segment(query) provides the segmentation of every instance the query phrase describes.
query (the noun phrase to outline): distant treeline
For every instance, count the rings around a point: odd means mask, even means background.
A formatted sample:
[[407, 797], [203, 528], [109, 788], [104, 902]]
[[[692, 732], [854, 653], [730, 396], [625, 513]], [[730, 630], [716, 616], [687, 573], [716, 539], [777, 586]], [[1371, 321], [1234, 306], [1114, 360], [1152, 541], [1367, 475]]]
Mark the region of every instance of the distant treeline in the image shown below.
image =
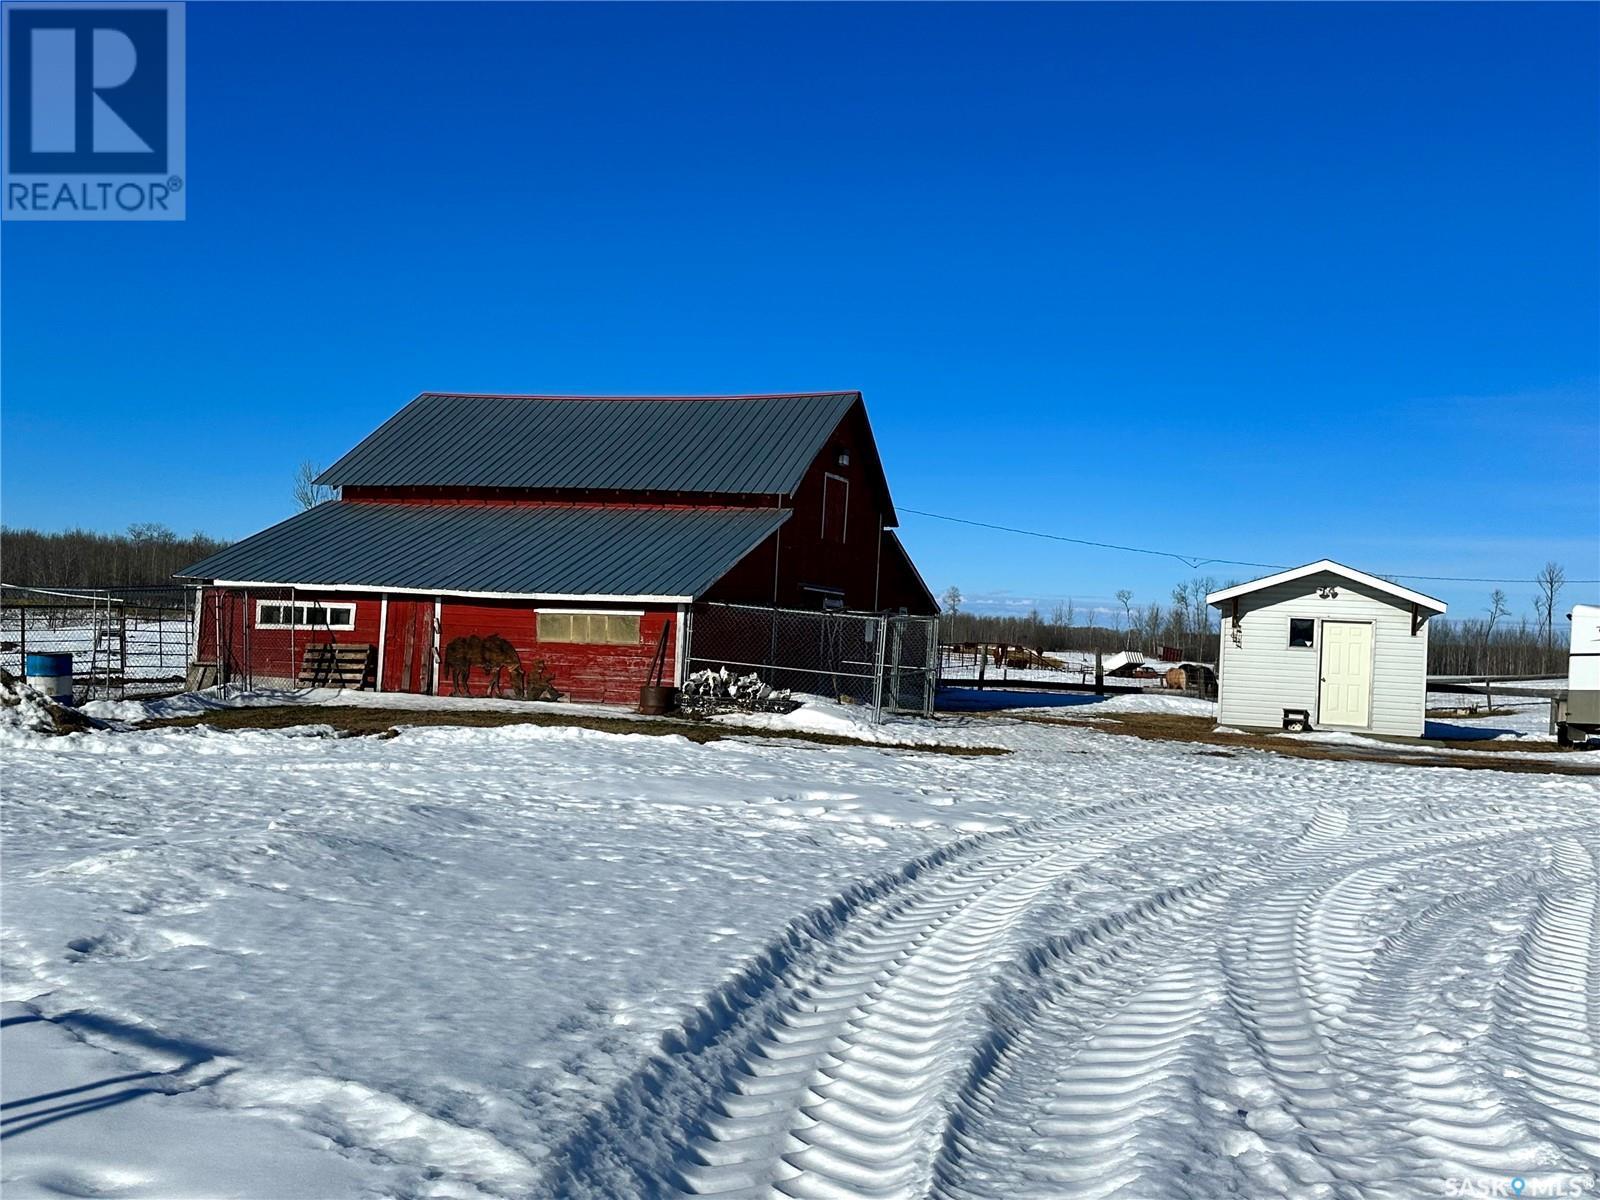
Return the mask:
[[[1218, 628], [1212, 621], [1204, 634], [1195, 622], [1161, 619], [1154, 625], [1117, 628], [1095, 623], [1066, 625], [1030, 612], [1027, 616], [995, 616], [960, 612], [941, 616], [940, 633], [942, 642], [1003, 644], [1045, 651], [1101, 651], [1109, 655], [1129, 647], [1156, 659], [1164, 646], [1176, 647], [1183, 658], [1216, 663], [1218, 650]], [[1429, 673], [1439, 675], [1533, 675], [1564, 674], [1567, 669], [1567, 623], [1558, 617], [1559, 626], [1548, 639], [1542, 627], [1527, 618], [1498, 625], [1486, 633], [1487, 620], [1433, 618], [1429, 626]]]
[[1559, 614], [1549, 636], [1538, 623], [1525, 618], [1488, 628], [1487, 620], [1471, 619], [1455, 620], [1435, 618], [1429, 623], [1429, 673], [1441, 675], [1485, 674], [1490, 675], [1554, 675], [1567, 673], [1570, 626]]
[[1173, 588], [1170, 603], [1133, 604], [1131, 591], [1118, 593], [1116, 609], [1079, 612], [1072, 600], [1055, 605], [1047, 617], [1036, 609], [1025, 615], [999, 616], [958, 611], [962, 600], [958, 589], [949, 589], [942, 598], [945, 611], [939, 623], [942, 641], [1002, 643], [1046, 651], [1061, 650], [1116, 652], [1126, 649], [1138, 650], [1155, 659], [1163, 647], [1175, 648], [1182, 658], [1210, 662], [1216, 661], [1216, 613], [1205, 602], [1204, 596], [1222, 586], [1212, 577], [1200, 577]]
[[[1210, 577], [1198, 577], [1173, 588], [1170, 603], [1134, 604], [1130, 590], [1118, 593], [1115, 607], [1080, 614], [1071, 600], [1056, 605], [1047, 617], [1035, 609], [1025, 615], [990, 615], [958, 611], [963, 598], [954, 587], [942, 596], [941, 640], [947, 643], [1005, 644], [1043, 651], [1114, 652], [1130, 648], [1158, 658], [1163, 647], [1176, 648], [1182, 658], [1216, 663], [1220, 628], [1216, 611], [1205, 603], [1205, 595], [1235, 582], [1221, 583]], [[1490, 594], [1484, 617], [1459, 619], [1433, 618], [1429, 623], [1429, 673], [1439, 675], [1553, 675], [1566, 673], [1570, 631], [1563, 614], [1571, 606], [1560, 601], [1566, 578], [1558, 564], [1550, 563], [1541, 571], [1531, 616], [1512, 617], [1507, 595], [1498, 589]]]
[[230, 543], [197, 532], [183, 538], [159, 523], [132, 524], [124, 534], [110, 534], [79, 530], [49, 533], [31, 529], [0, 528], [0, 580], [7, 584], [37, 587], [95, 588], [174, 583], [173, 573], [225, 547]]

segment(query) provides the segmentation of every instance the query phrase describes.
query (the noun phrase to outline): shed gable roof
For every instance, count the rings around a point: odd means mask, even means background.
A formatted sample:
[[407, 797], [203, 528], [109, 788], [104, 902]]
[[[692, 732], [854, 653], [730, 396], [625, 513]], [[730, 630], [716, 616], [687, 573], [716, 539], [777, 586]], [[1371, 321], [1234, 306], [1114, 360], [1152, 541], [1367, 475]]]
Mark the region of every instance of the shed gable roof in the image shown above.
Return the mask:
[[1240, 596], [1324, 572], [1336, 575], [1442, 615], [1447, 609], [1445, 602], [1328, 559], [1324, 559], [1208, 594], [1206, 598], [1208, 605], [1216, 606]]
[[697, 597], [785, 521], [789, 510], [745, 508], [636, 508], [569, 505], [408, 505], [333, 501], [319, 505], [183, 569], [181, 577], [254, 584], [293, 584], [498, 595], [682, 600]]
[[332, 486], [473, 487], [563, 490], [610, 490], [758, 495], [793, 494], [809, 466], [853, 407], [863, 403], [859, 391], [732, 397], [569, 397], [422, 393], [320, 475], [318, 482]]

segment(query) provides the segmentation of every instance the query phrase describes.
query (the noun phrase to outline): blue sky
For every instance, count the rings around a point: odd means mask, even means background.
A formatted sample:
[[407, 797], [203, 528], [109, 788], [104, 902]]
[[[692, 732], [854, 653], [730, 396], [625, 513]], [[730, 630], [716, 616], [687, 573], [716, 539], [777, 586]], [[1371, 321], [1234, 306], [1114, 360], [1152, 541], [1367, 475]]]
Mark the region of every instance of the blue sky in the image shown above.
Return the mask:
[[[862, 388], [899, 503], [908, 508], [1219, 558], [1290, 564], [1330, 555], [1375, 572], [1525, 577], [1554, 557], [1575, 577], [1600, 578], [1600, 9], [1592, 5], [779, 6], [191, 5], [188, 11], [188, 221], [183, 223], [15, 224], [3, 228], [3, 510], [8, 525], [116, 527], [143, 520], [240, 537], [290, 512], [290, 474], [303, 457], [328, 463], [418, 391], [735, 392]], [[985, 532], [906, 514], [902, 534], [936, 591], [954, 582], [982, 605], [1101, 601], [1125, 585], [1142, 604], [1194, 573], [1180, 563]], [[1489, 585], [1423, 585], [1464, 615], [1483, 606]], [[1507, 587], [1519, 612], [1533, 589]], [[1258, 573], [1215, 565], [1219, 580]]]

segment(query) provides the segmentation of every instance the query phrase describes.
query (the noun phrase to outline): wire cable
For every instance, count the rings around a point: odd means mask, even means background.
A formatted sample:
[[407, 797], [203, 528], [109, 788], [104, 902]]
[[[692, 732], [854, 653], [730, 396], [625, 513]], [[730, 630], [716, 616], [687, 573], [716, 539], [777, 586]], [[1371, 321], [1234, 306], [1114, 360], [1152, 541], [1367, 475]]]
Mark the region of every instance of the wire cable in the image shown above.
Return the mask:
[[[1291, 570], [1287, 564], [1274, 564], [1186, 554], [1170, 551], [1086, 539], [980, 521], [897, 505], [898, 511], [947, 522], [1094, 548], [1174, 559], [1195, 570], [1212, 565], [1235, 566], [1268, 570]], [[1381, 577], [1436, 582], [1534, 584], [1536, 579], [1449, 576], [1391, 572], [1370, 572]], [[1589, 585], [1600, 583], [1600, 579], [1569, 579], [1564, 579], [1564, 584]]]

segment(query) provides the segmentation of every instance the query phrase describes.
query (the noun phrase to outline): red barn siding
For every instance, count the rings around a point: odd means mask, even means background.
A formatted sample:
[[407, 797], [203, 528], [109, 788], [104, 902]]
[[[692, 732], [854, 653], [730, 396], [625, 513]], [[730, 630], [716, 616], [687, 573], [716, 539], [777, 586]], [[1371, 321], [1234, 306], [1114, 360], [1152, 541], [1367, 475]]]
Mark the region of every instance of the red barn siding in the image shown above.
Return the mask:
[[[664, 677], [670, 684], [675, 669], [676, 611], [672, 609], [646, 610], [641, 618], [639, 642], [628, 646], [541, 642], [539, 635], [539, 604], [525, 601], [455, 600], [445, 598], [441, 619], [441, 654], [454, 638], [497, 634], [510, 642], [520, 659], [524, 671], [532, 677], [541, 661], [563, 699], [584, 702], [636, 704], [664, 627], [672, 620]], [[639, 612], [638, 607], [564, 604], [561, 610], [605, 612]], [[490, 678], [477, 669], [469, 674], [469, 694], [486, 695]], [[451, 686], [447, 671], [441, 667], [440, 693], [450, 694]], [[509, 695], [510, 681], [502, 683]]]
[[[628, 646], [541, 642], [538, 635], [539, 604], [529, 601], [469, 600], [445, 596], [439, 607], [439, 645], [441, 657], [452, 638], [498, 634], [512, 644], [530, 677], [542, 660], [563, 700], [634, 704], [653, 662], [659, 638], [670, 623], [663, 679], [670, 683], [675, 678], [677, 610], [661, 607], [642, 612], [639, 642]], [[288, 590], [240, 592], [208, 588], [201, 619], [198, 659], [215, 662], [219, 651], [219, 614], [222, 633], [220, 648], [229, 663], [231, 679], [251, 675], [259, 686], [285, 685], [296, 679], [308, 643], [379, 644], [381, 597], [375, 594], [295, 592], [296, 602], [315, 600], [356, 605], [355, 629], [347, 631], [292, 631], [255, 628], [258, 601], [289, 601]], [[381, 687], [389, 691], [428, 692], [432, 680], [434, 597], [390, 596], [384, 640]], [[467, 695], [487, 695], [490, 677], [480, 668], [469, 673]], [[563, 610], [638, 612], [636, 606], [560, 605]], [[436, 692], [447, 695], [453, 692], [448, 671], [440, 662]], [[502, 674], [502, 691], [513, 694], [509, 671]]]

